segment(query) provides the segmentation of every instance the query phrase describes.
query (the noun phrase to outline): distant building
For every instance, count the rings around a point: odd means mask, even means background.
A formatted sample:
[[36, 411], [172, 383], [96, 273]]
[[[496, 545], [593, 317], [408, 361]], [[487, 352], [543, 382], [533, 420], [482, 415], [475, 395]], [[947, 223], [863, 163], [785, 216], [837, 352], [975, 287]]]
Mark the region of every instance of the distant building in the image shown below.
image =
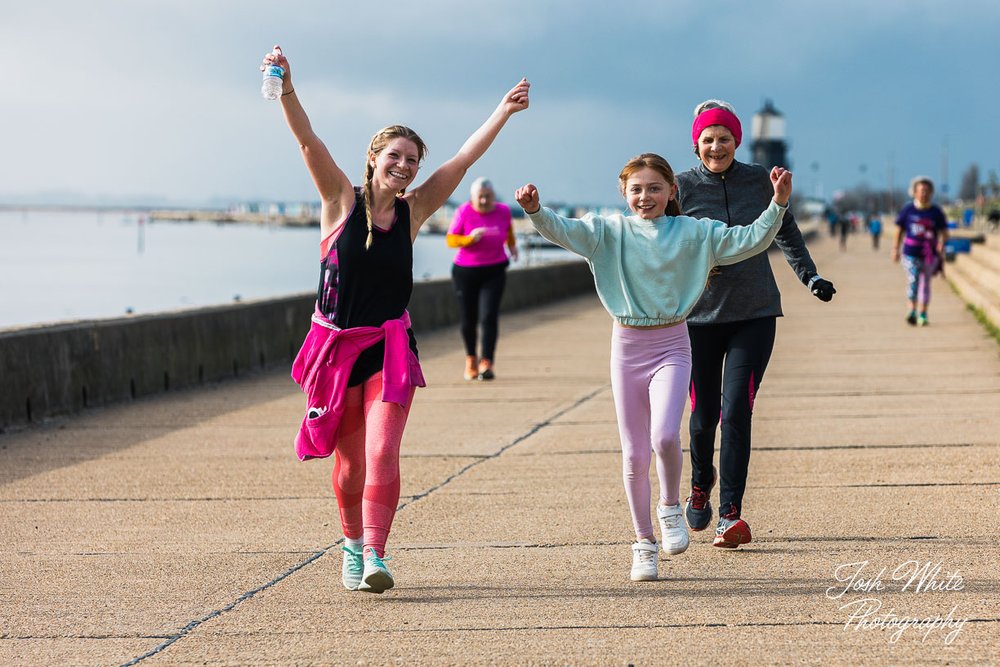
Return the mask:
[[763, 108], [754, 115], [752, 121], [751, 162], [762, 165], [769, 170], [775, 166], [790, 168], [787, 152], [787, 145], [785, 137], [785, 119], [774, 107], [770, 99], [766, 99]]

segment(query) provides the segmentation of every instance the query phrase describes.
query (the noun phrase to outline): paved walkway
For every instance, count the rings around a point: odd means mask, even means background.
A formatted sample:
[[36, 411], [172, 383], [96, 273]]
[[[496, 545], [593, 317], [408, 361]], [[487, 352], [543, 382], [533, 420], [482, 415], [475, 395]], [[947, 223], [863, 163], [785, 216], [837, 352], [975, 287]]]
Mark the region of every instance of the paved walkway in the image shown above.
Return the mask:
[[[329, 481], [330, 461], [298, 463], [290, 445], [304, 401], [283, 372], [103, 409], [0, 437], [0, 665], [340, 664], [979, 664], [1000, 662], [1000, 588], [997, 505], [1000, 482], [1000, 351], [944, 283], [937, 281], [930, 328], [915, 329], [903, 323], [903, 272], [856, 235], [845, 253], [824, 237], [814, 243], [814, 257], [840, 290], [833, 304], [822, 305], [798, 285], [780, 258], [774, 258], [785, 301], [776, 350], [759, 396], [746, 514], [755, 542], [734, 552], [714, 549], [708, 532], [695, 534], [688, 552], [661, 561], [661, 582], [629, 583], [630, 524], [620, 479], [620, 457], [608, 378], [609, 319], [592, 296], [503, 318], [497, 381], [480, 384], [461, 381], [462, 354], [455, 331], [420, 337], [429, 388], [419, 391], [404, 444], [403, 496], [389, 544], [398, 587], [382, 596], [344, 591], [339, 582], [338, 520]], [[884, 627], [895, 617], [949, 619], [948, 626]], [[897, 578], [929, 563], [923, 589]], [[857, 588], [836, 597], [858, 567]]]

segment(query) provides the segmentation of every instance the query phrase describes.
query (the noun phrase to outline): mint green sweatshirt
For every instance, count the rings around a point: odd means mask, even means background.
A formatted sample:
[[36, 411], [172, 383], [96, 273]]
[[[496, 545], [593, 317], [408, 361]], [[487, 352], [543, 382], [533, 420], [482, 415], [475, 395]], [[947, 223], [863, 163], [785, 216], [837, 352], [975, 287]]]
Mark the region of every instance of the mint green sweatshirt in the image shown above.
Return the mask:
[[627, 326], [651, 326], [676, 323], [684, 320], [702, 294], [711, 269], [716, 266], [734, 264], [766, 250], [779, 230], [786, 207], [781, 207], [772, 199], [770, 205], [751, 225], [730, 227], [724, 222], [704, 218], [697, 219], [686, 216], [664, 216], [651, 220], [617, 214], [605, 217], [590, 212], [581, 219], [565, 218], [544, 207], [528, 216], [536, 229], [546, 239], [586, 259], [595, 277], [596, 289], [603, 305], [618, 322]]

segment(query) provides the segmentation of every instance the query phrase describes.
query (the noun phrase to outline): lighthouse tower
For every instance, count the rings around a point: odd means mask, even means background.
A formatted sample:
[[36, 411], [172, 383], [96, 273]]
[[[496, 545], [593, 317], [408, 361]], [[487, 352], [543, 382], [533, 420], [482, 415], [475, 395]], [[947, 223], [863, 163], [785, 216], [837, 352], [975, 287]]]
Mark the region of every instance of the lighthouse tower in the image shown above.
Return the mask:
[[766, 99], [763, 108], [754, 115], [752, 121], [752, 139], [751, 144], [752, 162], [762, 165], [769, 170], [775, 166], [790, 168], [787, 156], [787, 144], [785, 138], [785, 120], [781, 113], [775, 109], [771, 101]]

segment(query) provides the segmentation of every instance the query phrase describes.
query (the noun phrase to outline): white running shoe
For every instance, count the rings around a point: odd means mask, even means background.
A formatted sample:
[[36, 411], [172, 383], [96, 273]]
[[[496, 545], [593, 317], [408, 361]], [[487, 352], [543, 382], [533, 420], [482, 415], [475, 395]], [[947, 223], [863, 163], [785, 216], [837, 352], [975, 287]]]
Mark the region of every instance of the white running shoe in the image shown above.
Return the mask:
[[364, 570], [362, 580], [357, 590], [367, 592], [380, 594], [389, 589], [394, 588], [394, 580], [385, 563], [383, 558], [379, 558], [374, 552], [370, 552], [370, 555], [364, 561]]
[[632, 581], [653, 581], [657, 580], [657, 567], [659, 544], [645, 539], [641, 539], [632, 545], [633, 559], [630, 576]]
[[671, 506], [657, 505], [657, 515], [661, 530], [661, 541], [663, 545], [663, 549], [667, 554], [676, 555], [685, 552], [689, 545], [689, 537], [688, 530], [682, 515], [681, 504]]
[[364, 568], [362, 546], [360, 542], [354, 543], [345, 540], [345, 544], [341, 548], [343, 552], [342, 571], [342, 582], [345, 588], [349, 590], [357, 590], [362, 580]]

